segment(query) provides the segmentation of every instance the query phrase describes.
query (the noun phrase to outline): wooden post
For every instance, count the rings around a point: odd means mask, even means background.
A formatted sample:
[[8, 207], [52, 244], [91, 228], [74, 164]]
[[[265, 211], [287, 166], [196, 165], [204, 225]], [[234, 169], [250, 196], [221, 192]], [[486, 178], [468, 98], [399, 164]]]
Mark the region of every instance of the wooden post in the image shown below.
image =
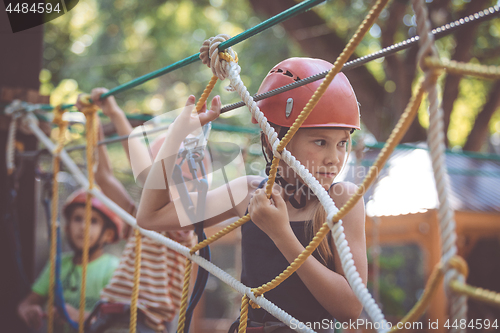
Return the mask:
[[[35, 219], [34, 212], [34, 163], [26, 163], [20, 176], [15, 207], [9, 204], [11, 190], [10, 183], [6, 170], [5, 151], [7, 135], [7, 128], [11, 118], [3, 116], [3, 106], [15, 98], [24, 98], [24, 100], [38, 102], [39, 78], [42, 62], [43, 27], [41, 26], [13, 34], [4, 7], [0, 4], [0, 45], [2, 45], [0, 55], [0, 130], [0, 266], [4, 273], [0, 275], [0, 316], [1, 330], [5, 332], [27, 332], [27, 328], [17, 316], [17, 304], [28, 293], [29, 283], [33, 282], [34, 242]], [[34, 136], [19, 134], [16, 139], [23, 144], [25, 150], [37, 150], [37, 141]], [[19, 270], [21, 266], [25, 269], [23, 274]], [[22, 279], [24, 273], [28, 281]], [[12, 218], [17, 215], [17, 220]]]

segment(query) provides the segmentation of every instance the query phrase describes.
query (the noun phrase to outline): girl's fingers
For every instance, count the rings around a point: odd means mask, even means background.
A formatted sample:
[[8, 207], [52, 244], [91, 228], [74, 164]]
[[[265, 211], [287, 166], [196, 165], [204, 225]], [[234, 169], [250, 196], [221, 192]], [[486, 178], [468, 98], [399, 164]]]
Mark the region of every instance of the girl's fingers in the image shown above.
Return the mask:
[[190, 95], [187, 100], [185, 105], [185, 109], [193, 105], [195, 101], [195, 97], [194, 95]]
[[279, 209], [286, 209], [286, 205], [285, 202], [282, 197], [281, 194], [274, 191], [272, 191], [271, 198], [272, 198], [274, 202], [276, 207]]

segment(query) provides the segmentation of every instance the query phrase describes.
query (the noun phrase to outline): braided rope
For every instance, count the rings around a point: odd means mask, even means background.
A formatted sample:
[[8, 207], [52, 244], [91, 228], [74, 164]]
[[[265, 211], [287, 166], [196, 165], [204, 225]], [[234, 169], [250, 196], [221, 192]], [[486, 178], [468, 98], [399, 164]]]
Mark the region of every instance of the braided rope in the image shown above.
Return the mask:
[[[342, 219], [363, 196], [376, 178], [379, 170], [383, 167], [389, 157], [402, 138], [413, 121], [418, 111], [419, 106], [424, 93], [421, 80], [417, 85], [416, 93], [412, 98], [386, 143], [384, 147], [381, 151], [375, 162], [371, 167], [363, 182], [358, 188], [356, 192], [332, 218], [332, 224]], [[300, 266], [312, 253], [319, 245], [330, 229], [329, 225], [325, 222], [318, 232], [302, 253], [296, 258], [284, 272], [270, 282], [258, 288], [252, 289], [257, 296], [272, 289], [282, 282], [297, 270]]]
[[139, 291], [140, 282], [141, 260], [141, 236], [140, 232], [137, 228], [135, 231], [135, 250], [134, 273], [134, 280], [131, 298], [130, 313], [130, 318], [129, 333], [136, 333], [137, 325], [137, 314]]
[[225, 235], [239, 227], [250, 220], [250, 218], [249, 214], [247, 214], [239, 219], [235, 222], [218, 232], [214, 235], [201, 242], [197, 244], [192, 248], [191, 247], [190, 253], [193, 254], [199, 250], [209, 245], [215, 241], [219, 239]]
[[207, 99], [214, 87], [218, 79], [219, 78], [215, 75], [214, 74], [208, 84], [204, 90], [197, 103], [195, 108], [198, 113], [200, 112]]
[[483, 302], [500, 307], [500, 293], [492, 291], [477, 287], [474, 287], [456, 280], [450, 281], [450, 289], [457, 293], [466, 295], [469, 297], [477, 300]]
[[84, 333], [85, 309], [86, 277], [89, 257], [90, 239], [90, 226], [92, 211], [92, 195], [90, 192], [94, 187], [94, 151], [97, 144], [97, 126], [96, 115], [98, 108], [97, 106], [88, 102], [88, 96], [82, 99], [84, 106], [82, 110], [86, 117], [86, 139], [87, 143], [86, 156], [87, 161], [88, 183], [89, 183], [85, 207], [85, 218], [84, 237], [82, 257], [82, 277], [80, 295], [79, 320], [79, 333]]
[[248, 312], [249, 298], [245, 293], [242, 298], [240, 314], [240, 321], [238, 329], [238, 333], [246, 333], [247, 326], [248, 320]]
[[183, 333], [185, 328], [185, 317], [188, 304], [188, 299], [190, 279], [191, 275], [192, 267], [192, 261], [187, 257], [185, 267], [185, 273], [184, 277], [182, 295], [178, 321], [177, 332], [179, 333]]
[[16, 113], [11, 115], [11, 120], [9, 125], [9, 129], [8, 133], [6, 151], [6, 157], [7, 175], [11, 176], [14, 171], [15, 167], [14, 159], [15, 151], [15, 139], [16, 135], [17, 123], [18, 114]]
[[500, 67], [492, 65], [491, 66], [469, 63], [458, 62], [453, 60], [430, 57], [429, 58], [425, 58], [424, 62], [427, 67], [433, 69], [444, 69], [446, 72], [454, 74], [466, 75], [475, 76], [488, 79], [500, 79]]
[[281, 141], [278, 147], [278, 151], [281, 152], [312, 111], [327, 88], [336, 75], [342, 68], [344, 64], [352, 54], [370, 28], [378, 17], [380, 13], [388, 2], [388, 0], [377, 0], [377, 1], [372, 8], [342, 52], [336, 60], [332, 68], [311, 98]]
[[[430, 122], [428, 134], [428, 144], [430, 148], [430, 153], [439, 201], [439, 206], [438, 213], [441, 229], [442, 251], [442, 261], [445, 268], [445, 286], [449, 285], [450, 279], [455, 279], [464, 280], [464, 275], [459, 273], [454, 269], [450, 269], [448, 265], [449, 260], [457, 254], [456, 239], [456, 225], [454, 219], [453, 212], [449, 202], [449, 193], [448, 195], [449, 184], [446, 171], [443, 116], [443, 111], [439, 105], [438, 94], [435, 81], [431, 79], [435, 74], [435, 70], [431, 68], [426, 67], [425, 58], [429, 56], [434, 58], [438, 58], [438, 53], [434, 44], [434, 38], [432, 34], [427, 9], [423, 0], [412, 0], [417, 22], [417, 31], [420, 38], [420, 49], [417, 58], [426, 78], [426, 82], [425, 87], [428, 93], [429, 105], [429, 118]], [[453, 321], [467, 318], [467, 297], [451, 293], [450, 298], [451, 307], [450, 312]], [[465, 329], [456, 328], [452, 328], [451, 332], [465, 332]]]
[[53, 123], [59, 126], [58, 141], [57, 145], [53, 152], [53, 168], [52, 191], [51, 214], [51, 226], [50, 249], [50, 263], [49, 286], [47, 306], [48, 310], [47, 327], [47, 332], [52, 333], [54, 328], [54, 311], [53, 311], [55, 295], [55, 279], [57, 239], [57, 232], [59, 225], [57, 217], [59, 194], [57, 176], [59, 172], [60, 163], [60, 159], [59, 155], [64, 145], [65, 134], [67, 127], [67, 123], [61, 119], [64, 112], [59, 105], [54, 110], [54, 116]]

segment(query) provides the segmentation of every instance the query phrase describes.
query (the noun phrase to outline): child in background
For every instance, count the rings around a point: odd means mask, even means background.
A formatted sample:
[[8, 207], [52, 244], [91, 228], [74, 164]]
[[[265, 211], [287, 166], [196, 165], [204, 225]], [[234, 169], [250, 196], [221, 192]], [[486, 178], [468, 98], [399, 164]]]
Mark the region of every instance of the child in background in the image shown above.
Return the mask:
[[[180, 306], [183, 276], [185, 267], [185, 257], [161, 244], [141, 235], [141, 265], [138, 304], [139, 314], [137, 328], [137, 333], [174, 332], [175, 328], [173, 322]], [[96, 314], [97, 318], [90, 328], [89, 332], [106, 332], [111, 329], [113, 333], [129, 332], [129, 326], [130, 314], [129, 307], [131, 299], [134, 273], [135, 249], [136, 244], [134, 232], [129, 228], [127, 242], [118, 267], [114, 273], [109, 284], [101, 291], [101, 298], [103, 302]], [[132, 199], [121, 183], [114, 177], [112, 167], [105, 146], [101, 145], [99, 149], [99, 165], [96, 174], [96, 182], [102, 188], [103, 193], [125, 210], [135, 217], [135, 205]], [[110, 118], [120, 136], [129, 136], [133, 129], [125, 115], [112, 96], [102, 100], [98, 98], [108, 90], [100, 87], [92, 90], [91, 97], [95, 104], [101, 108], [104, 114]], [[188, 247], [193, 246], [193, 231], [171, 231], [162, 234]], [[130, 163], [128, 140], [122, 140], [123, 146]], [[79, 97], [76, 106], [81, 109], [82, 105]], [[152, 150], [159, 144], [153, 143]], [[149, 154], [143, 158], [150, 159]], [[102, 140], [102, 128], [100, 134]]]
[[[326, 221], [326, 213], [316, 197], [302, 185], [304, 181], [281, 159], [279, 166], [279, 175], [269, 200], [263, 189], [266, 179], [254, 176], [237, 178], [228, 183], [233, 192], [248, 193], [243, 201], [224, 212], [217, 211], [223, 198], [219, 189], [209, 191], [206, 200], [207, 216], [214, 216], [205, 221], [205, 228], [233, 217], [243, 217], [248, 211], [252, 219], [242, 226], [242, 282], [249, 287], [257, 287], [270, 281], [283, 271], [305, 248], [321, 225]], [[357, 188], [353, 183], [333, 182], [343, 167], [348, 155], [347, 145], [350, 141], [350, 133], [359, 127], [359, 108], [353, 89], [344, 74], [338, 73], [307, 119], [286, 147], [291, 154], [306, 167], [328, 193], [339, 208], [344, 205]], [[320, 326], [324, 322], [356, 320], [361, 312], [362, 306], [345, 278], [339, 255], [329, 235], [293, 275], [274, 289], [264, 294], [266, 298], [300, 321], [312, 324], [317, 332], [333, 332], [334, 327]], [[150, 170], [138, 209], [137, 222], [141, 227], [160, 231], [167, 230], [193, 230], [193, 225], [181, 226], [185, 214], [171, 198], [169, 188], [156, 190], [151, 182], [163, 173], [170, 175], [173, 169], [173, 160], [168, 158], [154, 164]], [[321, 82], [317, 81], [257, 102], [260, 109], [282, 139]], [[177, 151], [182, 141], [189, 133], [219, 116], [221, 105], [218, 95], [212, 101], [211, 109], [197, 114], [192, 112], [195, 100], [194, 96], [190, 96], [183, 111], [170, 127], [164, 144], [159, 151], [160, 156], [171, 156]], [[259, 94], [330, 69], [333, 65], [321, 59], [299, 58], [290, 58], [276, 65], [268, 74], [261, 85]], [[367, 281], [367, 268], [364, 203], [361, 199], [343, 218], [345, 235], [351, 249], [352, 256], [363, 283]], [[276, 326], [281, 328], [275, 332], [292, 332], [264, 309], [249, 308], [249, 327], [256, 327], [253, 331], [264, 332], [264, 326]], [[262, 136], [262, 145], [271, 159], [273, 154], [267, 136]]]
[[[89, 261], [87, 270], [86, 299], [85, 314], [87, 315], [99, 300], [100, 292], [109, 281], [113, 272], [118, 265], [119, 259], [111, 255], [104, 253], [103, 249], [106, 244], [116, 242], [120, 237], [123, 221], [96, 198], [92, 198], [92, 214], [90, 230], [90, 238]], [[77, 189], [67, 200], [62, 211], [66, 222], [65, 233], [69, 244], [74, 252], [63, 254], [61, 261], [61, 278], [67, 312], [72, 320], [78, 321], [79, 314], [80, 294], [82, 271], [81, 267], [84, 233], [86, 191]], [[50, 262], [48, 263], [32, 287], [32, 292], [18, 305], [18, 314], [28, 327], [40, 330], [45, 312], [42, 308], [47, 299], [49, 290]], [[54, 332], [71, 332], [70, 326], [61, 320], [56, 320]]]

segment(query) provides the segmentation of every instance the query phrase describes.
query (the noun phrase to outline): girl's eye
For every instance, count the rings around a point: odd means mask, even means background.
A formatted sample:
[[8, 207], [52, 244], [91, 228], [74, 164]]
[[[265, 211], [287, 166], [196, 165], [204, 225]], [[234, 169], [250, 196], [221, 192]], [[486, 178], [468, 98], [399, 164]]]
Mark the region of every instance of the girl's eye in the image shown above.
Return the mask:
[[326, 140], [317, 140], [313, 142], [315, 143], [315, 144], [319, 146], [327, 145], [326, 144]]
[[83, 221], [83, 217], [81, 216], [75, 216], [74, 219], [75, 222], [79, 222]]
[[344, 140], [344, 141], [339, 142], [338, 145], [340, 147], [346, 147], [347, 141]]
[[92, 224], [97, 224], [98, 222], [96, 218], [92, 218], [91, 221]]

